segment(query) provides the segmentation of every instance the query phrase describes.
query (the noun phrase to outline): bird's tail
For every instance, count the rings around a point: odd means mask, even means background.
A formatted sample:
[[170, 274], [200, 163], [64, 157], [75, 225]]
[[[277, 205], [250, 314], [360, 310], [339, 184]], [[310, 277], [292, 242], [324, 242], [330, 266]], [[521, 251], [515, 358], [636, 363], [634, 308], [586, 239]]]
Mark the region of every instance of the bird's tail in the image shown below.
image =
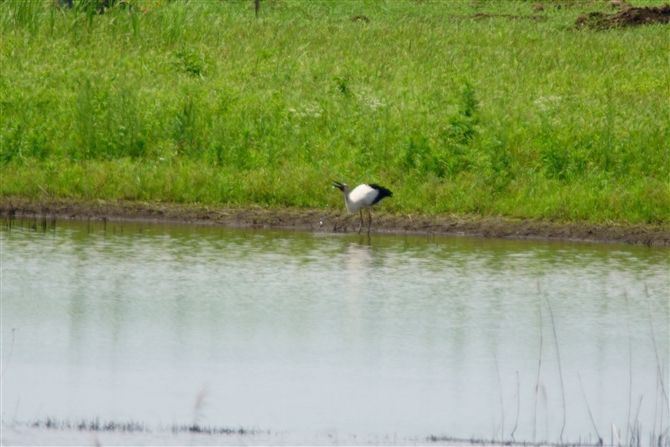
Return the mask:
[[388, 189], [382, 186], [374, 184], [370, 184], [369, 186], [379, 191], [379, 195], [377, 197], [377, 201], [379, 201], [384, 198], [387, 197], [393, 197], [393, 192]]

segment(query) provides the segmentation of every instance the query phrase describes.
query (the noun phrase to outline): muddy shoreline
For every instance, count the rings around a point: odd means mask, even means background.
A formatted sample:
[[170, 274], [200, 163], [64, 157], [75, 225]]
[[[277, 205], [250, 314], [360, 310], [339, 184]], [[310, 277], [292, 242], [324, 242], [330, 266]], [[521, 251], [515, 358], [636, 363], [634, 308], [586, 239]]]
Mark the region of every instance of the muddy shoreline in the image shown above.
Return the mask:
[[[24, 199], [5, 197], [0, 204], [0, 215], [1, 219], [32, 220], [35, 226], [46, 226], [64, 220], [119, 222], [125, 221], [190, 224], [238, 227], [290, 229], [310, 231], [335, 232], [355, 232], [358, 227], [358, 216], [348, 214], [342, 210], [284, 208], [280, 209], [254, 208], [236, 209], [212, 206], [138, 202], [80, 202], [69, 200], [28, 201]], [[372, 232], [378, 234], [403, 234], [473, 236], [494, 238], [543, 239], [621, 243], [654, 246], [670, 246], [670, 225], [647, 225], [559, 223], [541, 220], [449, 215], [390, 214], [374, 210]]]

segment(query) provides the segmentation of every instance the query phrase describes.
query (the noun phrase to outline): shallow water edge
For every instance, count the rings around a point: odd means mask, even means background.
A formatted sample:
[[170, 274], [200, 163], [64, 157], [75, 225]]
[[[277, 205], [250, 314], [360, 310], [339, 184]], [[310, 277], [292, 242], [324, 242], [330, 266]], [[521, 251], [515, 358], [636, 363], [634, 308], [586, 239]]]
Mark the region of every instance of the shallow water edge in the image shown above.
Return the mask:
[[[508, 439], [481, 439], [477, 438], [465, 439], [442, 436], [410, 437], [398, 436], [394, 434], [385, 435], [360, 435], [330, 431], [308, 434], [267, 430], [238, 428], [183, 426], [152, 427], [136, 422], [116, 423], [95, 421], [53, 421], [48, 419], [29, 423], [2, 423], [2, 445], [40, 445], [49, 446], [66, 445], [70, 446], [133, 445], [198, 446], [271, 445], [312, 446], [340, 445], [461, 446], [498, 446], [551, 447], [564, 446], [577, 447], [598, 445], [595, 439], [584, 439], [565, 443], [545, 441], [532, 442]], [[668, 439], [662, 437], [657, 445], [666, 446]], [[657, 443], [650, 440], [650, 445]], [[56, 424], [46, 425], [50, 422]]]
[[[49, 199], [39, 202], [5, 196], [0, 203], [0, 215], [3, 219], [30, 220], [36, 226], [55, 225], [58, 220], [134, 221], [138, 222], [179, 223], [236, 227], [275, 228], [330, 232], [356, 232], [358, 225], [358, 215], [348, 214], [342, 210], [282, 208], [232, 208], [186, 204], [129, 201], [109, 202], [98, 200], [91, 202], [78, 202], [73, 200]], [[480, 216], [390, 214], [374, 209], [371, 233], [470, 236], [493, 238], [536, 239], [620, 243], [653, 246], [670, 246], [670, 225], [637, 225], [618, 223], [597, 224], [552, 222], [541, 220]]]

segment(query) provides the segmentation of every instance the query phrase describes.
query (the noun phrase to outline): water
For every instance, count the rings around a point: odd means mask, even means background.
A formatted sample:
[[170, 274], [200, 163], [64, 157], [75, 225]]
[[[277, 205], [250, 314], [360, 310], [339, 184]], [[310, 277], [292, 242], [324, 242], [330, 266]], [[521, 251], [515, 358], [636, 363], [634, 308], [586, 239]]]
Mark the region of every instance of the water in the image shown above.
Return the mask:
[[622, 437], [636, 421], [645, 438], [669, 427], [667, 405], [659, 380], [660, 376], [667, 394], [669, 369], [668, 250], [617, 245], [455, 238], [341, 235], [199, 227], [109, 223], [107, 227], [69, 224], [42, 232], [16, 226], [2, 231], [2, 401], [3, 423], [61, 418], [144, 422], [152, 426], [189, 423], [301, 433], [345, 433], [424, 437], [429, 435], [507, 439], [550, 440], [597, 438], [595, 428], [609, 442], [613, 422]]

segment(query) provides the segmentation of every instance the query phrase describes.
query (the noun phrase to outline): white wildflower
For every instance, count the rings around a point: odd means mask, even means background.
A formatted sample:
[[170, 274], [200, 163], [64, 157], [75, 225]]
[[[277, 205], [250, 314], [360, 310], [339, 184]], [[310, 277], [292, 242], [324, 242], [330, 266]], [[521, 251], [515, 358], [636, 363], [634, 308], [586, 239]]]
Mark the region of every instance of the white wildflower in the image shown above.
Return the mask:
[[540, 97], [533, 102], [541, 112], [552, 110], [558, 107], [563, 98], [562, 96], [549, 96], [545, 97]]

